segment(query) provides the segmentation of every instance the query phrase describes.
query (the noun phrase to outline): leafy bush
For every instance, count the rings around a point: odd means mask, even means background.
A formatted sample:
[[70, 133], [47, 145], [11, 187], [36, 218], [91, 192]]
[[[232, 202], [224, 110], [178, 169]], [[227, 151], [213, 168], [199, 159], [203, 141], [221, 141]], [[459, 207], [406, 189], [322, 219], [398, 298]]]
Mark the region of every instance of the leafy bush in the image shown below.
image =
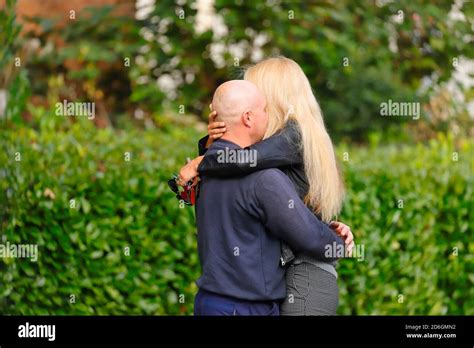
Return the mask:
[[[3, 213], [0, 243], [38, 244], [39, 261], [7, 258], [0, 259], [0, 314], [175, 314], [190, 313], [196, 288], [194, 281], [198, 272], [193, 209], [182, 209], [167, 185], [170, 175], [184, 162], [185, 156], [195, 152], [197, 135], [192, 127], [172, 128], [167, 132], [129, 130], [125, 132], [115, 132], [110, 129], [96, 129], [88, 120], [84, 119], [70, 125], [62, 125], [63, 131], [49, 122], [40, 122], [38, 131], [32, 128], [14, 128], [2, 130], [0, 162], [0, 190], [3, 194], [0, 209]], [[40, 111], [37, 116], [45, 120], [52, 117]], [[126, 153], [130, 153], [130, 161], [126, 161]], [[70, 303], [73, 294], [77, 303]], [[16, 162], [18, 153], [22, 159]]]
[[460, 140], [456, 145], [453, 138], [439, 134], [437, 140], [432, 140], [427, 144], [400, 147], [394, 146], [378, 147], [376, 143], [369, 149], [364, 148], [348, 151], [349, 161], [345, 162], [346, 178], [349, 192], [341, 220], [352, 226], [358, 243], [365, 244], [365, 262], [346, 260], [340, 261], [340, 314], [438, 315], [447, 314], [474, 314], [473, 231], [474, 226], [473, 167], [473, 142]]
[[[96, 129], [85, 118], [71, 124], [58, 117], [49, 117], [39, 108], [35, 116], [39, 121], [34, 128], [11, 126], [2, 128], [0, 182], [2, 222], [2, 243], [38, 244], [39, 258], [36, 263], [23, 259], [0, 258], [0, 314], [191, 314], [199, 269], [196, 246], [193, 210], [187, 207], [182, 210], [165, 182], [179, 167], [185, 157], [194, 153], [198, 134], [191, 125], [173, 126], [165, 124], [165, 130], [131, 130], [115, 132], [109, 129]], [[365, 262], [347, 259], [340, 261], [340, 314], [474, 314], [472, 259], [474, 247], [472, 240], [473, 217], [472, 152], [474, 143], [460, 140], [455, 148], [453, 139], [440, 136], [436, 141], [414, 147], [376, 146], [348, 151], [350, 161], [344, 162], [348, 189], [348, 198], [341, 220], [352, 226], [358, 242], [365, 245]], [[454, 150], [459, 154], [459, 162], [451, 160]], [[125, 152], [131, 153], [130, 161], [125, 160]], [[15, 161], [17, 153], [21, 154], [21, 161]], [[77, 303], [69, 303], [73, 294]], [[126, 255], [126, 247], [130, 247], [130, 256]], [[404, 208], [398, 208], [400, 198]]]

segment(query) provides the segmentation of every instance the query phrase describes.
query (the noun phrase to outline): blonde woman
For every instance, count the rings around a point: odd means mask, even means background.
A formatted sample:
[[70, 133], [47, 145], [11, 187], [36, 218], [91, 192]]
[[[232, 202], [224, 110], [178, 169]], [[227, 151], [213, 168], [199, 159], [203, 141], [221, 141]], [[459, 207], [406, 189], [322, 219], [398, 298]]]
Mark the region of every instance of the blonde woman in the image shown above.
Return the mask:
[[[331, 221], [340, 211], [344, 195], [344, 189], [331, 140], [325, 128], [321, 111], [307, 78], [298, 64], [292, 60], [284, 57], [277, 57], [267, 59], [247, 69], [243, 79], [253, 82], [266, 97], [269, 121], [264, 140], [250, 147], [257, 152], [257, 161], [251, 166], [247, 163], [220, 163], [216, 155], [200, 156], [193, 160], [180, 170], [180, 179], [183, 184], [199, 174], [214, 176], [237, 176], [268, 168], [279, 168], [292, 180], [299, 195], [310, 209], [324, 222], [328, 223], [344, 240], [348, 250], [353, 248], [353, 237], [349, 227], [339, 222]], [[321, 261], [303, 254], [294, 255], [288, 245], [282, 243], [281, 266], [287, 267], [286, 276], [287, 297], [281, 305], [281, 315], [335, 315], [338, 304], [337, 272], [334, 264]], [[204, 154], [207, 147], [215, 140], [221, 137], [225, 131], [225, 123], [216, 121], [217, 114], [213, 112], [209, 116], [208, 136], [199, 141], [200, 155]]]

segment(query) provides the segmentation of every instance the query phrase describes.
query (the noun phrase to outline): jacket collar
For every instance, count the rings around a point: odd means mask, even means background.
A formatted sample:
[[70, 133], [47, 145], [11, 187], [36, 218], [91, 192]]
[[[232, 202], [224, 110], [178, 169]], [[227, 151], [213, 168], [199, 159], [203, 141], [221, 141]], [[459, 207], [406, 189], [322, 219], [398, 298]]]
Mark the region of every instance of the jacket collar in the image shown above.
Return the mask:
[[230, 141], [223, 139], [218, 139], [212, 143], [208, 150], [217, 150], [227, 148], [225, 147], [232, 149], [238, 149], [242, 148], [238, 145]]

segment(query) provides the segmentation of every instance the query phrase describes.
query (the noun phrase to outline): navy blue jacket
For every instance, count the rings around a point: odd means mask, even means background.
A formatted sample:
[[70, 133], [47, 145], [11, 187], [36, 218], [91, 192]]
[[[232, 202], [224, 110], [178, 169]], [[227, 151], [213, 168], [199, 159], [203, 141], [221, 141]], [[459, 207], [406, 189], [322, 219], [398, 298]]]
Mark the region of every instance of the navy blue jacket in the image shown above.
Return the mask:
[[[219, 162], [215, 153], [206, 153], [207, 150], [205, 146], [209, 137], [207, 135], [198, 142], [200, 156], [206, 154], [198, 168], [198, 172], [202, 175], [225, 177], [238, 176], [252, 173], [259, 170], [271, 168], [277, 168], [283, 171], [290, 179], [294, 184], [300, 198], [304, 200], [309, 188], [309, 184], [305, 174], [304, 167], [301, 144], [301, 133], [298, 124], [293, 120], [289, 120], [281, 131], [270, 137], [246, 148], [255, 151], [258, 155], [258, 160], [255, 166], [251, 166], [246, 163], [241, 163]], [[282, 242], [281, 255], [281, 261], [283, 266], [287, 265], [295, 259], [294, 253], [286, 242]], [[321, 219], [320, 215], [316, 214], [320, 221]]]
[[[334, 261], [335, 258], [325, 258], [325, 246], [334, 244], [343, 245], [342, 241], [328, 226], [323, 223], [305, 206], [288, 177], [278, 169], [265, 169], [245, 176], [221, 178], [201, 175], [200, 191], [196, 204], [196, 218], [198, 230], [198, 250], [203, 274], [196, 283], [199, 287], [209, 291], [241, 299], [266, 301], [283, 299], [285, 295], [284, 268], [280, 267], [280, 240], [285, 240], [296, 252], [305, 253], [324, 261]], [[224, 151], [226, 147], [233, 150], [240, 149], [238, 145], [221, 139], [214, 142], [208, 150], [208, 154]]]

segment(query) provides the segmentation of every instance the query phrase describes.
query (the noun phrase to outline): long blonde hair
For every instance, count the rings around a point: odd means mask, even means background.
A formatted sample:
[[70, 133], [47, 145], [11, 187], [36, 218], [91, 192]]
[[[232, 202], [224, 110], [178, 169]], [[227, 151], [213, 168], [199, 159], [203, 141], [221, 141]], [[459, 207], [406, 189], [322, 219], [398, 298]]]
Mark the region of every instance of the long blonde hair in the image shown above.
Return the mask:
[[344, 195], [344, 187], [336, 160], [332, 142], [325, 128], [321, 110], [311, 88], [309, 81], [300, 66], [293, 60], [281, 56], [279, 57], [269, 58], [247, 69], [243, 78], [254, 83], [263, 93], [266, 97], [269, 120], [265, 138], [274, 134], [283, 128], [288, 120], [295, 120], [299, 126], [301, 134], [301, 141], [299, 145], [303, 152], [305, 174], [309, 185], [309, 189], [304, 202], [321, 216], [322, 220], [328, 222], [340, 212]]

